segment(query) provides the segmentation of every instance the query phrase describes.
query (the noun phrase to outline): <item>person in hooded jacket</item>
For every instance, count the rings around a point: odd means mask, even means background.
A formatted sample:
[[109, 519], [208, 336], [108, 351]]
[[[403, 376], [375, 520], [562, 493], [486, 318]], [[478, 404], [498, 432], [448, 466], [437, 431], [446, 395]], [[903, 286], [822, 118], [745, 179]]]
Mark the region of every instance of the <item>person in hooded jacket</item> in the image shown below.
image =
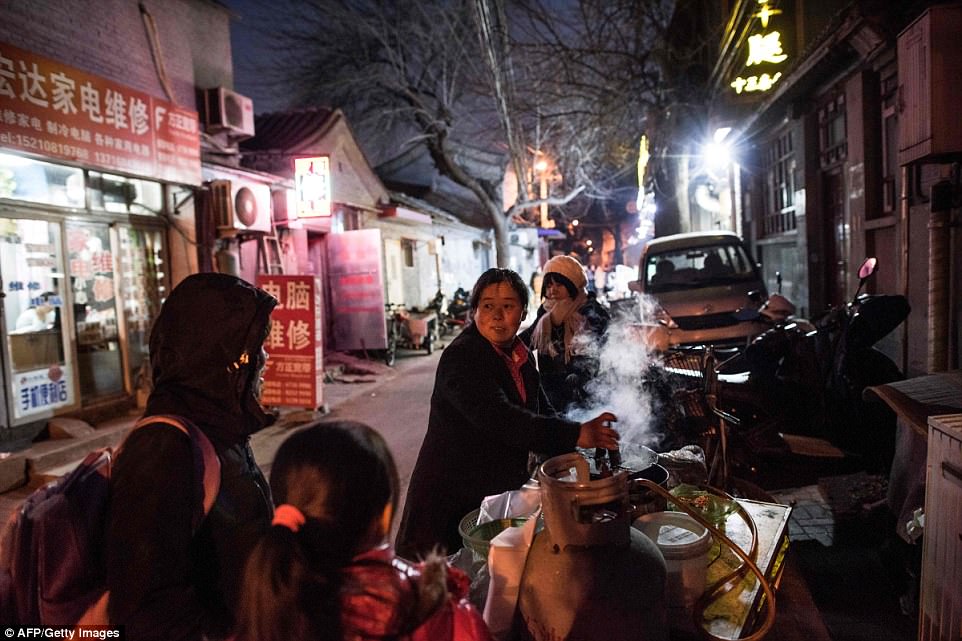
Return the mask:
[[179, 415], [191, 421], [212, 442], [221, 466], [220, 488], [209, 514], [195, 527], [199, 496], [192, 445], [187, 434], [162, 424], [148, 424], [134, 431], [124, 443], [112, 472], [107, 544], [108, 615], [112, 625], [124, 625], [127, 637], [138, 641], [215, 639], [227, 637], [234, 623], [234, 609], [244, 563], [259, 536], [269, 528], [273, 511], [268, 484], [254, 461], [248, 437], [274, 421], [258, 402], [267, 355], [263, 348], [276, 299], [244, 281], [225, 274], [205, 273], [188, 276], [175, 288], [165, 302], [152, 330], [149, 345], [153, 386], [144, 416]]
[[587, 279], [584, 268], [578, 260], [569, 256], [555, 256], [544, 265], [543, 302], [539, 308], [534, 323], [521, 333], [520, 337], [532, 351], [537, 351], [537, 361], [543, 388], [553, 408], [563, 415], [571, 406], [586, 399], [585, 385], [597, 374], [598, 366], [597, 354], [610, 320], [609, 312], [587, 290]]
[[289, 437], [279, 448], [271, 470], [271, 485], [277, 505], [271, 529], [259, 540], [246, 565], [235, 641], [492, 641], [481, 615], [467, 600], [469, 579], [438, 556], [414, 564], [396, 556], [387, 539], [398, 500], [399, 482], [395, 462], [383, 437], [368, 425], [347, 420], [313, 425]]

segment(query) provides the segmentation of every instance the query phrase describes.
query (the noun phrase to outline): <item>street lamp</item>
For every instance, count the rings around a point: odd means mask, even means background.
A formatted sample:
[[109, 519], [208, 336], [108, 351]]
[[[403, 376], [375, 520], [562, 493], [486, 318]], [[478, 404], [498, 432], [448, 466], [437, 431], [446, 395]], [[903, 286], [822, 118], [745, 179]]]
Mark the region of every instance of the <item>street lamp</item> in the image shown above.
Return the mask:
[[709, 142], [703, 148], [703, 156], [709, 169], [726, 169], [731, 161], [731, 151], [729, 146], [723, 142]]
[[[733, 141], [729, 135], [732, 131], [731, 127], [720, 127], [713, 133], [711, 141], [705, 143], [701, 148], [702, 166], [709, 182], [698, 187], [696, 191], [696, 198], [701, 208], [711, 213], [715, 224], [731, 230], [740, 235], [741, 225], [736, 197], [737, 186], [737, 162]], [[726, 208], [729, 219], [727, 225], [724, 220]]]
[[733, 159], [732, 150], [730, 143], [726, 138], [731, 131], [731, 127], [719, 127], [713, 134], [711, 142], [706, 143], [702, 149], [702, 157], [709, 171], [713, 170], [725, 170], [727, 171]]
[[[534, 170], [538, 173], [539, 181], [539, 199], [543, 201], [547, 199], [548, 195], [548, 176], [550, 168], [550, 164], [539, 149], [535, 154], [536, 159], [533, 166]], [[540, 226], [546, 229], [555, 228], [554, 221], [548, 218], [548, 205], [545, 201], [540, 204]]]

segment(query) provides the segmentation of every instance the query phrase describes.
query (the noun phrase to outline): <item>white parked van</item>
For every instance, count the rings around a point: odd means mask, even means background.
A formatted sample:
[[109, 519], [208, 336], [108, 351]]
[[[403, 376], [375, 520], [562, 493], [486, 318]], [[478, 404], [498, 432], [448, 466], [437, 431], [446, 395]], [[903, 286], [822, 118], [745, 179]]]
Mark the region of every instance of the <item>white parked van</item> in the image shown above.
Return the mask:
[[638, 280], [629, 285], [632, 290], [651, 297], [657, 302], [655, 319], [667, 328], [669, 346], [701, 344], [742, 345], [768, 327], [757, 320], [757, 314], [752, 314], [768, 296], [758, 268], [741, 239], [732, 232], [693, 232], [657, 238], [648, 242], [640, 260]]

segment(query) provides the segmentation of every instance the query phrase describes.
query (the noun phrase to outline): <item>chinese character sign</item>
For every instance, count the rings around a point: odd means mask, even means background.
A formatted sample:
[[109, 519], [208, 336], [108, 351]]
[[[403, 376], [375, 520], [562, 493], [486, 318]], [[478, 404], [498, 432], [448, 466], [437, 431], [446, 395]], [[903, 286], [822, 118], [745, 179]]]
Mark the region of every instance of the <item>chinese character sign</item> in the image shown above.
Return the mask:
[[294, 160], [297, 213], [299, 218], [326, 217], [331, 216], [332, 188], [329, 156], [308, 158], [299, 158]]
[[196, 113], [136, 90], [0, 42], [0, 146], [75, 162], [86, 165], [188, 184], [200, 184], [200, 166], [199, 127]]
[[791, 13], [787, 0], [776, 2], [772, 0], [755, 0], [756, 6], [755, 10], [750, 16], [749, 35], [747, 39], [747, 46], [737, 54], [742, 60], [740, 70], [729, 84], [737, 95], [769, 92], [782, 77], [785, 64], [789, 59], [789, 55], [784, 49], [791, 44], [787, 34], [791, 33], [787, 23], [783, 22], [781, 31], [779, 27], [780, 16]]
[[383, 349], [387, 347], [383, 269], [381, 253], [382, 242], [379, 229], [364, 229], [329, 235], [327, 241], [330, 290], [333, 322], [332, 335], [335, 349], [342, 350], [371, 349]]
[[313, 275], [272, 275], [262, 274], [257, 276], [257, 285], [280, 302], [271, 315], [271, 326], [264, 346], [269, 355], [261, 399], [262, 404], [269, 406], [283, 406], [317, 408], [322, 404], [322, 374], [321, 295], [320, 278]]
[[70, 368], [55, 364], [47, 368], [13, 374], [13, 401], [14, 417], [18, 419], [31, 415], [48, 415], [53, 410], [74, 404], [72, 374]]

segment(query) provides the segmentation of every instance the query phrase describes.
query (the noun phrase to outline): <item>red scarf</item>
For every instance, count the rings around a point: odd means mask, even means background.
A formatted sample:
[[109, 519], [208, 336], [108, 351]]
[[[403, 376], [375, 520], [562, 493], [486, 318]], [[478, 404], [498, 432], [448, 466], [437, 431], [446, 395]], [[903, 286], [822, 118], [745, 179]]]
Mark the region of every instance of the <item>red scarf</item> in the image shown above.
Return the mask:
[[516, 338], [510, 353], [507, 353], [497, 346], [492, 344], [507, 366], [523, 403], [526, 403], [526, 391], [521, 371], [522, 367], [528, 360], [529, 356], [529, 352], [527, 348], [521, 340]]

